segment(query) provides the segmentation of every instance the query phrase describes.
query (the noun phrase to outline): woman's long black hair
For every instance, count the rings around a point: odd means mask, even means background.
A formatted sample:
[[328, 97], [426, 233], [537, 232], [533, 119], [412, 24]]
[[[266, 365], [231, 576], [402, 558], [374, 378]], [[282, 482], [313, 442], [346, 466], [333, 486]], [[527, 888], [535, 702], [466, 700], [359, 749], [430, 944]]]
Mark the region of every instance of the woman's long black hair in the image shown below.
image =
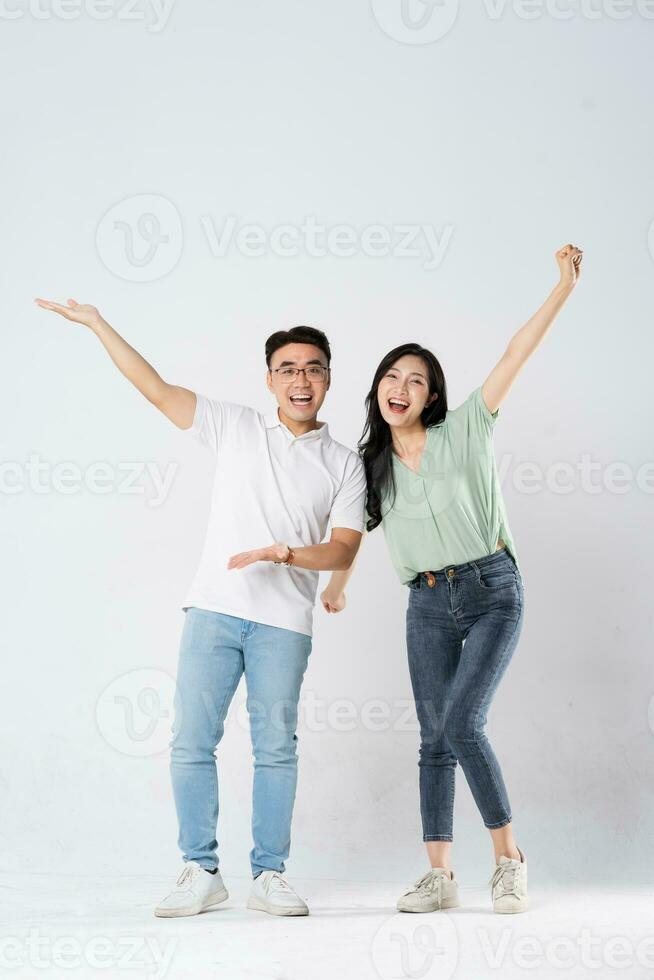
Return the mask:
[[432, 352], [416, 343], [408, 343], [397, 347], [384, 356], [375, 372], [371, 388], [365, 400], [366, 420], [362, 435], [357, 444], [360, 455], [363, 459], [367, 482], [367, 509], [370, 516], [365, 528], [370, 532], [382, 522], [381, 507], [382, 497], [387, 485], [391, 484], [394, 501], [396, 490], [393, 469], [392, 439], [390, 427], [381, 414], [377, 397], [378, 386], [385, 373], [404, 355], [414, 355], [422, 358], [427, 370], [429, 395], [436, 393], [439, 397], [425, 408], [421, 416], [421, 422], [427, 428], [440, 423], [445, 417], [447, 410], [447, 389], [443, 371], [437, 358]]

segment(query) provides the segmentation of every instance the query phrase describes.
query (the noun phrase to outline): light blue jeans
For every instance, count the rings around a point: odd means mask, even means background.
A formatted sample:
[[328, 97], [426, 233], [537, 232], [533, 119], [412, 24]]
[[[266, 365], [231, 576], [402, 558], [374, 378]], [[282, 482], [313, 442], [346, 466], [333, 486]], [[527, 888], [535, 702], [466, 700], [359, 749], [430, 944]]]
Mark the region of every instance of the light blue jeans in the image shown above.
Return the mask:
[[291, 823], [297, 780], [297, 712], [300, 690], [313, 642], [308, 635], [190, 606], [185, 618], [180, 647], [172, 732], [170, 768], [179, 828], [178, 843], [185, 861], [194, 860], [209, 871], [217, 867], [218, 775], [214, 752], [224, 733], [224, 720], [242, 674], [246, 674], [247, 702], [254, 758], [252, 829], [254, 846], [249, 855], [253, 878], [268, 868], [283, 873], [290, 849]]

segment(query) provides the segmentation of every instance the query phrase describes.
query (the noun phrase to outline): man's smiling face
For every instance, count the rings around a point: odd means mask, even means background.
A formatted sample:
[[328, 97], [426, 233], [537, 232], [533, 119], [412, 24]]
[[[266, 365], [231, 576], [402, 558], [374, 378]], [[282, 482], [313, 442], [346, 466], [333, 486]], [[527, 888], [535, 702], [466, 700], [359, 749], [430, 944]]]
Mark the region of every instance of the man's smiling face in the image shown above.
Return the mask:
[[[276, 350], [271, 358], [270, 367], [266, 377], [267, 387], [276, 396], [281, 412], [290, 419], [296, 422], [308, 422], [316, 418], [330, 384], [330, 373], [327, 369], [327, 357], [319, 347], [304, 343], [290, 343]], [[299, 374], [294, 375], [291, 369], [304, 368]]]

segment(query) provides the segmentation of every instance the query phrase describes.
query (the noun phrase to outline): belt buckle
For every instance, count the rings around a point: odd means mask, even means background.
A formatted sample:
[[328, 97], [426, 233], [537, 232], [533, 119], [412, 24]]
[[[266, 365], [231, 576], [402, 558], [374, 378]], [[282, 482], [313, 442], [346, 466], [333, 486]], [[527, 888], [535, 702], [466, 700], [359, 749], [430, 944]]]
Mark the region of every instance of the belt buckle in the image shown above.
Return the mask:
[[436, 584], [436, 578], [430, 570], [424, 573], [429, 588], [433, 588]]

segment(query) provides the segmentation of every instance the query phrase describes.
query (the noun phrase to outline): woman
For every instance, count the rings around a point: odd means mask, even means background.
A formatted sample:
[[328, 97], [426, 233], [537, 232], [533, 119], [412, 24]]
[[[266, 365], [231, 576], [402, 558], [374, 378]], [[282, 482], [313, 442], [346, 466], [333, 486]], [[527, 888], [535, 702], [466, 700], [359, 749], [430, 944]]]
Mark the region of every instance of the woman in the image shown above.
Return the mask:
[[[409, 589], [406, 629], [409, 670], [420, 728], [419, 781], [422, 826], [431, 868], [396, 903], [399, 910], [420, 913], [459, 905], [457, 883], [451, 868], [455, 768], [458, 760], [493, 842], [496, 867], [490, 882], [494, 912], [521, 912], [527, 908], [527, 863], [513, 836], [511, 808], [499, 764], [484, 732], [488, 708], [517, 644], [523, 621], [524, 591], [517, 555], [507, 519], [493, 452], [492, 436], [499, 408], [523, 366], [536, 349], [579, 279], [582, 251], [569, 243], [556, 253], [561, 279], [536, 314], [515, 334], [486, 380], [456, 410], [448, 410], [445, 377], [436, 356], [416, 343], [405, 344], [387, 353], [377, 369], [366, 401], [367, 420], [359, 445], [367, 475], [367, 531], [381, 524], [395, 571]], [[339, 612], [345, 605], [344, 589], [353, 567], [333, 574], [321, 598], [327, 612]]]

